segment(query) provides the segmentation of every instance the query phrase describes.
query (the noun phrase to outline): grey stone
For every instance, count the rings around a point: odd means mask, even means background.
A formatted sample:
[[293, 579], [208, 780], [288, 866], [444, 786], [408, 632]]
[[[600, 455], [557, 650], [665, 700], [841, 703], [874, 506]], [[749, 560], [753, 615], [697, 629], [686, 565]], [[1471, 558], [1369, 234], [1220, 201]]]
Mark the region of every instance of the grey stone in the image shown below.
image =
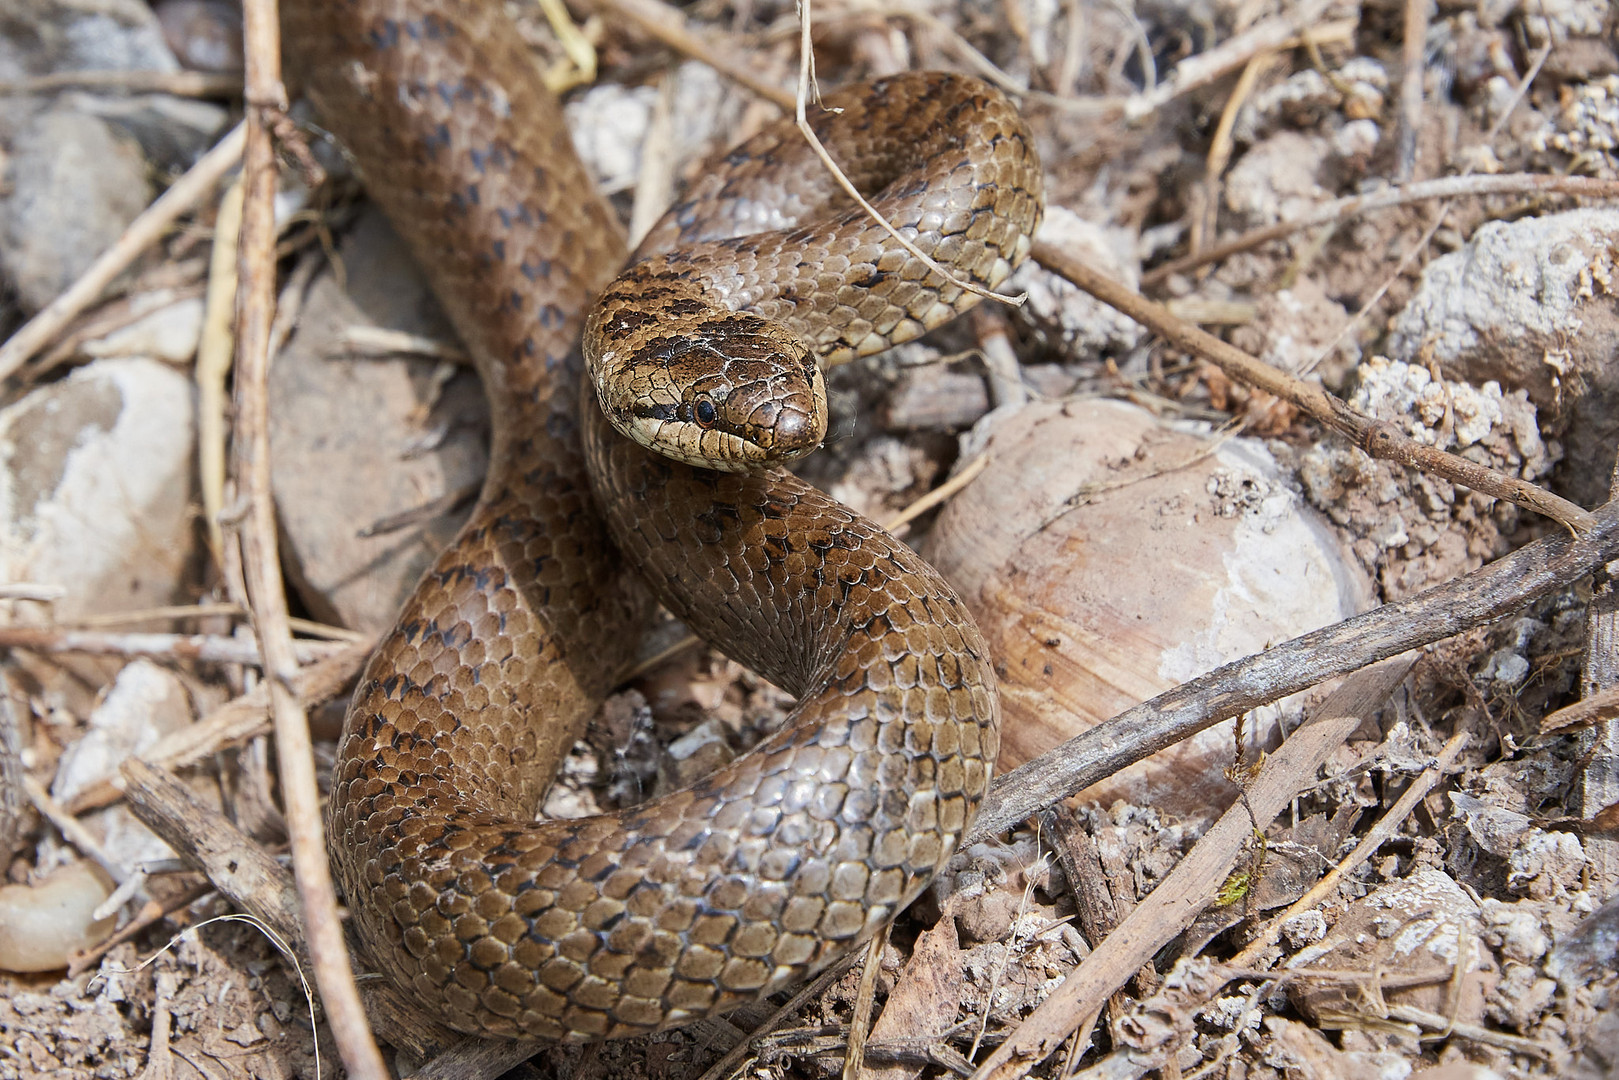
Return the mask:
[[1565, 458], [1553, 482], [1570, 497], [1589, 506], [1604, 501], [1619, 442], [1619, 306], [1615, 302], [1615, 251], [1619, 249], [1619, 209], [1589, 208], [1511, 222], [1492, 222], [1480, 227], [1465, 247], [1434, 260], [1425, 270], [1418, 289], [1396, 321], [1389, 348], [1394, 357], [1413, 361], [1426, 346], [1448, 375], [1478, 385], [1494, 379], [1508, 390], [1524, 389], [1539, 410], [1545, 431], [1564, 441]]
[[345, 327], [370, 324], [453, 341], [453, 336], [405, 249], [378, 213], [369, 209], [344, 241], [341, 254], [349, 285], [346, 293], [328, 273], [315, 280], [306, 301], [299, 330], [276, 360], [271, 376], [271, 465], [289, 576], [315, 617], [357, 629], [378, 631], [390, 626], [404, 597], [465, 518], [470, 501], [376, 536], [359, 535], [369, 526], [421, 508], [478, 483], [487, 465], [483, 428], [488, 414], [480, 387], [470, 372], [457, 373], [439, 392], [432, 361], [348, 356], [341, 340]]
[[10, 157], [10, 197], [0, 201], [0, 268], [11, 281], [24, 312], [33, 312], [49, 303], [79, 276], [95, 258], [114, 243], [128, 225], [151, 201], [152, 192], [143, 155], [132, 141], [118, 137], [103, 120], [59, 104], [33, 116], [13, 142]]

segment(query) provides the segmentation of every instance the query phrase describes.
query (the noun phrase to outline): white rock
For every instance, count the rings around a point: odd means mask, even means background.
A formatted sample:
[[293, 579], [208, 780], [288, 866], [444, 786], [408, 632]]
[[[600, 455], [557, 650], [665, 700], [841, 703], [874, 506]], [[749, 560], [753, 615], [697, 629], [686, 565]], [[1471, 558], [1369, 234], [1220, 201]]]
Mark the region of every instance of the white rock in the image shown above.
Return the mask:
[[1281, 933], [1295, 949], [1321, 940], [1325, 935], [1328, 928], [1325, 916], [1319, 909], [1311, 909], [1291, 917], [1282, 924]]
[[31, 885], [11, 884], [0, 886], [0, 969], [21, 972], [42, 972], [66, 967], [74, 951], [90, 948], [106, 939], [114, 929], [115, 919], [110, 916], [97, 920], [92, 913], [112, 892], [112, 883], [104, 871], [87, 861], [57, 869]]
[[[1367, 604], [1367, 586], [1331, 532], [1290, 489], [1263, 443], [1235, 438], [1219, 446], [1161, 423], [1144, 410], [1114, 401], [1045, 402], [989, 414], [974, 431], [988, 430], [989, 467], [943, 509], [923, 552], [957, 588], [979, 622], [996, 662], [1004, 717], [1000, 768], [1015, 766], [1121, 711], [1213, 668], [1356, 613]], [[1115, 798], [1197, 819], [1219, 812], [1237, 790], [1222, 774], [1234, 754], [1230, 722], [1209, 729], [1088, 790], [1087, 797], [1106, 805]], [[1277, 705], [1250, 713], [1245, 737], [1263, 746], [1276, 734]]]
[[1480, 227], [1466, 246], [1430, 262], [1417, 289], [1394, 323], [1389, 354], [1399, 360], [1415, 360], [1426, 351], [1443, 366], [1446, 376], [1482, 387], [1491, 379], [1510, 392], [1523, 390], [1538, 408], [1544, 431], [1561, 439], [1566, 454], [1557, 482], [1568, 496], [1589, 506], [1604, 500], [1619, 435], [1619, 227], [1619, 208], [1593, 207], [1511, 222], [1490, 222]]
[[[1503, 394], [1500, 385], [1492, 380], [1477, 388], [1464, 383], [1435, 381], [1427, 368], [1374, 356], [1362, 365], [1352, 403], [1361, 412], [1399, 422], [1413, 439], [1424, 444], [1467, 447], [1481, 441], [1503, 418]], [[1451, 411], [1453, 443], [1440, 437], [1446, 417], [1447, 404]]]
[[109, 691], [88, 718], [88, 732], [63, 752], [51, 790], [55, 797], [64, 801], [102, 780], [111, 777], [126, 758], [142, 753], [165, 735], [191, 723], [193, 716], [188, 694], [180, 680], [168, 670], [140, 658], [123, 667]]
[[1462, 792], [1454, 791], [1449, 794], [1455, 810], [1455, 816], [1460, 817], [1474, 841], [1485, 851], [1500, 858], [1505, 858], [1512, 852], [1522, 837], [1532, 829], [1532, 822], [1526, 815], [1492, 805]]
[[57, 617], [145, 609], [173, 602], [192, 549], [193, 529], [189, 495], [194, 436], [193, 385], [184, 376], [153, 360], [102, 360], [76, 371], [67, 380], [34, 391], [0, 413], [0, 576], [7, 580], [62, 586], [67, 594], [53, 606]]
[[1228, 208], [1250, 225], [1259, 226], [1302, 215], [1330, 197], [1318, 180], [1321, 169], [1331, 152], [1330, 143], [1324, 138], [1291, 131], [1280, 131], [1257, 145], [1234, 164], [1227, 174], [1224, 197]]
[[1506, 958], [1526, 964], [1536, 963], [1550, 948], [1550, 939], [1543, 930], [1537, 903], [1506, 903], [1494, 898], [1485, 898], [1480, 909], [1487, 938], [1498, 947]]
[[591, 175], [607, 191], [621, 190], [634, 185], [640, 168], [641, 152], [659, 91], [653, 86], [627, 87], [611, 82], [597, 85], [566, 106], [566, 115], [575, 144]]
[[145, 357], [175, 364], [188, 364], [195, 355], [201, 331], [205, 304], [201, 297], [189, 297], [158, 307], [129, 324], [101, 338], [85, 342], [80, 348], [86, 355], [97, 358], [130, 357]]
[[1472, 353], [1491, 347], [1506, 348], [1528, 333], [1540, 342], [1578, 335], [1581, 329], [1580, 309], [1594, 297], [1606, 293], [1613, 274], [1613, 252], [1605, 246], [1619, 231], [1619, 209], [1588, 208], [1512, 222], [1496, 221], [1480, 226], [1466, 247], [1433, 260], [1424, 270], [1419, 288], [1395, 321], [1391, 342], [1395, 357], [1413, 357], [1426, 345], [1445, 366], [1467, 361]]
[[1550, 832], [1534, 829], [1525, 834], [1508, 857], [1508, 888], [1534, 899], [1547, 899], [1578, 887], [1587, 861], [1583, 846], [1578, 836], [1568, 832]]

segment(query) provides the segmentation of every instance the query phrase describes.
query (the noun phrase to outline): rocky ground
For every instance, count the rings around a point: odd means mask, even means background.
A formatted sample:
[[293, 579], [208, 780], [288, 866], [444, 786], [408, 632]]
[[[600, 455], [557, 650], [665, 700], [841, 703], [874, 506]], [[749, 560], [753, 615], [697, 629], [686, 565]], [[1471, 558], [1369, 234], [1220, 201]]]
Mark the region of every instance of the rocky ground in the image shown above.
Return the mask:
[[[917, 66], [987, 73], [1018, 91], [1048, 172], [1047, 239], [1233, 344], [1414, 438], [1593, 508], [1609, 499], [1619, 442], [1618, 209], [1547, 184], [1564, 176], [1619, 180], [1619, 44], [1614, 7], [1596, 0], [1499, 1], [1410, 12], [1389, 3], [973, 0], [887, 5], [825, 0], [815, 13], [820, 77], [830, 84]], [[227, 180], [7, 376], [0, 402], [0, 856], [0, 1077], [310, 1077], [340, 1073], [331, 1039], [271, 941], [244, 922], [201, 923], [231, 907], [133, 815], [110, 780], [132, 754], [176, 768], [196, 797], [277, 857], [287, 848], [273, 751], [229, 533], [238, 509], [223, 472], [233, 227]], [[954, 476], [952, 498], [899, 527], [960, 589], [994, 646], [1007, 718], [1005, 769], [1212, 668], [1469, 573], [1560, 529], [1519, 506], [1362, 452], [1285, 400], [1254, 390], [1030, 263], [1014, 280], [1027, 305], [981, 312], [833, 376], [834, 437], [802, 472], [863, 512], [887, 521]], [[1224, 885], [1184, 899], [1203, 914], [1121, 977], [1093, 1031], [1033, 1067], [1039, 1077], [1619, 1076], [1619, 611], [1603, 568], [1428, 647], [1250, 843]], [[282, 320], [269, 404], [280, 537], [306, 670], [339, 673], [304, 687], [321, 761], [329, 761], [354, 665], [467, 511], [486, 462], [487, 410], [425, 285], [309, 111], [292, 109], [330, 177], [316, 189], [289, 158], [280, 203]], [[888, 1080], [969, 1071], [1031, 1016], [1169, 876], [1225, 809], [1253, 795], [1257, 765], [1327, 697], [1321, 686], [1215, 727], [1084, 791], [1069, 809], [971, 847], [897, 927], [883, 952], [865, 1074]], [[0, 17], [0, 342], [70, 287], [239, 118], [240, 13], [226, 0], [15, 0]], [[599, 64], [589, 77], [565, 57], [537, 4], [511, 2], [538, 60], [563, 85], [580, 151], [633, 228], [714, 154], [777, 113], [722, 73], [657, 43], [616, 5], [570, 9]], [[548, 813], [584, 814], [690, 783], [782, 722], [787, 696], [665, 623], [649, 638], [641, 673], [608, 701], [547, 802]], [[767, 1008], [666, 1035], [536, 1058], [544, 1074], [693, 1080], [752, 1035]], [[838, 978], [735, 1066], [761, 1078], [841, 1073], [859, 972]], [[792, 5], [698, 0], [686, 28], [788, 87], [798, 66]], [[1390, 834], [1319, 900], [1287, 910], [1387, 817]], [[1390, 196], [1450, 176], [1453, 195], [1353, 213], [1333, 200]], [[1311, 213], [1321, 220], [1201, 262], [1188, 256]]]

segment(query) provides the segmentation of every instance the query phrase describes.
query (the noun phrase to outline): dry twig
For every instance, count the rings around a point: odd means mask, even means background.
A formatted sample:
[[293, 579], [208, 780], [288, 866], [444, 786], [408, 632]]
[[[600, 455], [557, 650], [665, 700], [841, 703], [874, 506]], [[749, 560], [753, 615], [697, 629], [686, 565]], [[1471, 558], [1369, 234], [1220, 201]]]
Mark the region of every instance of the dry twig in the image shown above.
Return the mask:
[[[0, 648], [20, 648], [42, 653], [71, 653], [127, 657], [142, 656], [167, 660], [257, 665], [262, 657], [255, 639], [205, 635], [187, 635], [163, 633], [115, 633], [32, 626], [0, 627]], [[295, 664], [309, 664], [335, 655], [347, 649], [343, 643], [300, 641], [290, 643]]]
[[244, 165], [239, 300], [235, 477], [248, 506], [240, 531], [244, 573], [270, 694], [286, 820], [307, 932], [306, 942], [333, 1036], [349, 1075], [360, 1080], [385, 1080], [389, 1076], [369, 1029], [355, 984], [342, 932], [327, 858], [307, 719], [292, 687], [298, 674], [278, 556], [274, 500], [271, 487], [268, 418], [269, 347], [276, 297], [274, 200], [278, 181], [272, 134], [284, 115], [285, 91], [280, 79], [279, 23], [276, 0], [247, 0], [243, 6], [248, 113]]
[[1268, 648], [1264, 652], [1223, 666], [1122, 713], [996, 779], [963, 844], [974, 843], [1004, 831], [1047, 806], [1072, 795], [1144, 757], [1219, 722], [1367, 665], [1463, 632], [1516, 611], [1535, 598], [1579, 580], [1597, 566], [1619, 556], [1619, 503], [1616, 499], [1593, 513], [1594, 528], [1577, 538], [1561, 534], [1545, 537], [1474, 571], [1419, 593]]
[[974, 1073], [975, 1080], [1016, 1080], [1060, 1047], [1073, 1031], [1094, 1021], [1109, 996], [1212, 902], [1217, 889], [1255, 830], [1262, 830], [1313, 777], [1330, 755], [1367, 715], [1380, 706], [1409, 669], [1410, 661], [1392, 660], [1355, 673], [1315, 711], [1316, 716], [1296, 731], [1266, 761], [1259, 775], [1245, 787], [1244, 797], [1227, 810], [1160, 884], [1110, 934]]
[[1481, 493], [1507, 500], [1554, 519], [1576, 534], [1592, 527], [1592, 515], [1576, 505], [1534, 485], [1408, 438], [1396, 425], [1366, 417], [1329, 392], [1260, 361], [1216, 337], [1172, 315], [1166, 308], [1145, 298], [1092, 269], [1051, 244], [1037, 241], [1031, 255], [1047, 268], [1150, 329], [1176, 347], [1215, 365], [1229, 376], [1293, 404], [1316, 420], [1341, 434], [1372, 457], [1393, 461], [1446, 479]]
[[119, 70], [52, 72], [19, 80], [0, 81], [0, 96], [46, 93], [66, 89], [110, 90], [131, 93], [160, 93], [183, 97], [208, 98], [228, 98], [240, 96], [242, 85], [239, 75], [192, 71]]
[[1604, 199], [1619, 198], [1619, 181], [1577, 176], [1520, 173], [1512, 174], [1454, 176], [1418, 182], [1365, 195], [1350, 196], [1327, 203], [1303, 216], [1256, 229], [1230, 240], [1162, 264], [1141, 275], [1141, 287], [1146, 290], [1173, 276], [1316, 226], [1341, 222], [1372, 211], [1439, 199], [1506, 194], [1560, 195]]

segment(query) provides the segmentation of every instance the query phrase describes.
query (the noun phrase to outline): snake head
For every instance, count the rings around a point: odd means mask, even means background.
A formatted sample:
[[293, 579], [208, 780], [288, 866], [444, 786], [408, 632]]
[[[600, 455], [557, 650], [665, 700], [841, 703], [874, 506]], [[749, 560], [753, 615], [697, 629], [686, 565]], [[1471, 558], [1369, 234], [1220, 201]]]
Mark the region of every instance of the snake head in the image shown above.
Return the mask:
[[828, 421], [824, 378], [814, 356], [798, 339], [781, 327], [749, 313], [717, 313], [713, 319], [696, 327], [682, 319], [667, 328], [643, 332], [631, 350], [604, 349], [607, 362], [597, 376], [597, 390], [604, 412], [621, 433], [656, 452], [691, 465], [729, 472], [752, 472], [789, 462], [812, 452], [824, 440]]

